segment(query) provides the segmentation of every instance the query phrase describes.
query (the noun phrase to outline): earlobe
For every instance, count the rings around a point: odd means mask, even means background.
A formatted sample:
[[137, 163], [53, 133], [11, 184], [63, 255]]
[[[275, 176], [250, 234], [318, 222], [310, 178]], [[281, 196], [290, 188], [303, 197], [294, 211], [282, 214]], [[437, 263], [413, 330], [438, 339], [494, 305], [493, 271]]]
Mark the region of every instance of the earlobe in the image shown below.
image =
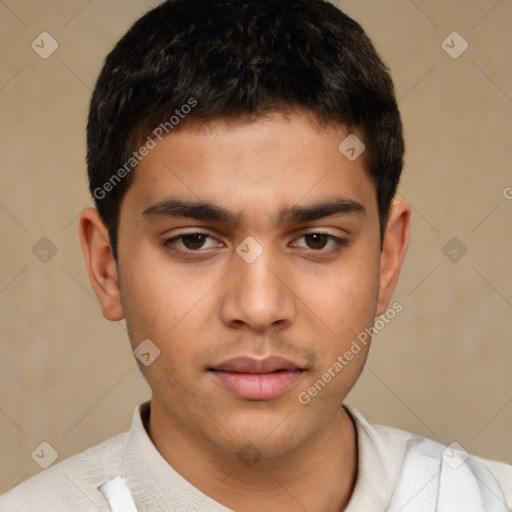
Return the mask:
[[112, 252], [108, 231], [97, 210], [93, 208], [87, 208], [80, 214], [80, 239], [92, 287], [100, 303], [103, 315], [109, 320], [116, 321], [122, 320], [124, 316], [120, 299], [120, 295], [117, 265]]
[[404, 201], [398, 201], [392, 205], [389, 215], [381, 253], [379, 294], [376, 315], [381, 315], [386, 311], [397, 282], [404, 258], [408, 247], [410, 231], [410, 217], [411, 209], [409, 204]]

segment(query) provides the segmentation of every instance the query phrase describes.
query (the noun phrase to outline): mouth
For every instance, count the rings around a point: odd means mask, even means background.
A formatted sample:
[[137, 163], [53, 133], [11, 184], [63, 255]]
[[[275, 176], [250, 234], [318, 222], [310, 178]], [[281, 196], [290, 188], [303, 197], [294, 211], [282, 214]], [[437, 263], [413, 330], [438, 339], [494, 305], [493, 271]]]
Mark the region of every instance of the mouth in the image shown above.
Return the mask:
[[298, 381], [306, 370], [291, 361], [280, 357], [271, 356], [264, 359], [258, 359], [250, 357], [240, 357], [228, 360], [212, 368], [208, 368], [209, 372], [220, 385], [236, 396], [249, 400], [271, 400], [284, 394], [292, 385]]

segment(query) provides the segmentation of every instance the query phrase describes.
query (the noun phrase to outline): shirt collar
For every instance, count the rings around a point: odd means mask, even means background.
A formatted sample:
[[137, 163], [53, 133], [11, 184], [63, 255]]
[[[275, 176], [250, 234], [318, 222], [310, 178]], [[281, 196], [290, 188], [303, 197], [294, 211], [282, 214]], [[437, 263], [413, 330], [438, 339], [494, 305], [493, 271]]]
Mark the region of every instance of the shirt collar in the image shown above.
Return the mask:
[[191, 484], [173, 469], [158, 451], [147, 433], [144, 423], [148, 422], [150, 409], [150, 401], [137, 405], [133, 415], [132, 425], [127, 438], [124, 452], [123, 471], [138, 509], [150, 512], [168, 511], [172, 505], [172, 510], [193, 510], [199, 512], [230, 512], [230, 510], [207, 496]]
[[[193, 510], [199, 512], [233, 512], [200, 491], [173, 469], [157, 450], [147, 432], [150, 409], [150, 402], [148, 401], [136, 406], [133, 416], [132, 425], [127, 437], [123, 457], [123, 474], [126, 478], [138, 508], [150, 512], [168, 511], [171, 504], [174, 510]], [[388, 506], [400, 472], [408, 438], [403, 432], [385, 427], [371, 426], [356, 409], [343, 405], [356, 426], [358, 447], [358, 473], [354, 490], [345, 512], [384, 511]]]
[[351, 407], [344, 405], [344, 407], [356, 425], [358, 450], [358, 474], [354, 491], [344, 512], [366, 512], [370, 510], [377, 512], [385, 511], [390, 503], [402, 467], [407, 441], [410, 435], [402, 431], [388, 427], [370, 425], [358, 411]]

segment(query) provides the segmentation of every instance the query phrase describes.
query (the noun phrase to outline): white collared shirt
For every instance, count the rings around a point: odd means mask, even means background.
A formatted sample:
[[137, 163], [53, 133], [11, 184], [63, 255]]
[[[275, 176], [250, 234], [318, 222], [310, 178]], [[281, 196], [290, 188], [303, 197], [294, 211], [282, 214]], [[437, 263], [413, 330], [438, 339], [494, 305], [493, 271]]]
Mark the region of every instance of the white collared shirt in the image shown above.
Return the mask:
[[[232, 512], [197, 489], [173, 469], [160, 454], [147, 434], [144, 424], [149, 414], [149, 401], [136, 407], [130, 431], [116, 436], [65, 460], [34, 476], [0, 497], [0, 512], [80, 512], [84, 511], [119, 512]], [[345, 407], [355, 421], [357, 431], [359, 460], [356, 486], [345, 512], [392, 512], [396, 511], [433, 512], [439, 510], [457, 512], [459, 508], [443, 508], [443, 501], [454, 507], [460, 497], [456, 489], [466, 486], [465, 496], [480, 502], [473, 508], [460, 508], [461, 512], [478, 511], [506, 511], [512, 507], [512, 466], [471, 456], [460, 465], [461, 471], [453, 470], [444, 463], [442, 453], [444, 446], [431, 440], [389, 427], [372, 426], [353, 408]]]

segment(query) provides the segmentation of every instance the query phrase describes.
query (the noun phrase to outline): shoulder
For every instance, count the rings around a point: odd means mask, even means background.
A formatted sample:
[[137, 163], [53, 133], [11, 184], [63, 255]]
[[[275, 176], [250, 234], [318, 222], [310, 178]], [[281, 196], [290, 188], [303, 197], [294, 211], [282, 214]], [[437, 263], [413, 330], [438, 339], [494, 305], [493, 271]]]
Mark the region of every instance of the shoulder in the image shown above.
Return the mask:
[[[417, 510], [433, 510], [435, 505], [443, 507], [447, 510], [460, 511], [472, 510], [477, 511], [495, 512], [508, 511], [512, 504], [512, 466], [473, 455], [467, 452], [457, 443], [444, 444], [422, 436], [412, 435], [408, 441], [398, 483], [395, 490], [392, 503], [396, 505], [396, 509], [406, 512]], [[391, 511], [396, 510], [390, 506]]]
[[394, 494], [390, 511], [399, 510], [406, 512], [417, 510], [434, 510], [434, 506], [442, 506], [445, 510], [462, 511], [470, 510], [475, 511], [497, 512], [508, 511], [512, 504], [512, 466], [503, 463], [482, 458], [468, 453], [457, 443], [444, 444], [421, 436], [412, 435], [408, 442], [399, 480]]
[[495, 477], [501, 488], [506, 500], [507, 506], [512, 509], [512, 465], [507, 464], [499, 461], [485, 459], [477, 457], [478, 461]]
[[129, 433], [123, 433], [94, 446], [80, 453], [63, 460], [23, 482], [0, 497], [0, 512], [33, 512], [37, 510], [47, 510], [53, 512], [76, 510], [87, 511], [110, 510], [102, 494], [96, 488], [117, 473], [122, 463], [122, 451]]
[[[454, 443], [446, 445], [428, 438], [390, 427], [369, 424], [362, 415], [353, 409], [348, 409], [356, 422], [360, 439], [371, 446], [371, 450], [376, 456], [372, 462], [375, 469], [386, 474], [381, 480], [394, 489], [392, 503], [399, 510], [408, 511], [406, 503], [410, 504], [411, 510], [431, 510], [427, 504], [437, 500], [447, 503], [453, 504], [453, 510], [464, 510], [466, 500], [476, 499], [490, 506], [484, 510], [499, 510], [502, 505], [512, 509], [512, 466], [504, 463], [468, 454], [461, 446]], [[395, 510], [392, 505], [388, 510]], [[374, 472], [372, 478], [377, 478]]]
[[358, 435], [358, 441], [359, 447], [363, 452], [371, 452], [374, 456], [372, 462], [374, 465], [379, 461], [384, 469], [388, 472], [390, 468], [395, 468], [395, 473], [399, 470], [404, 457], [409, 439], [414, 435], [410, 433], [393, 427], [374, 424], [370, 424], [360, 412], [353, 408], [348, 406], [343, 406], [350, 414], [355, 422]]

